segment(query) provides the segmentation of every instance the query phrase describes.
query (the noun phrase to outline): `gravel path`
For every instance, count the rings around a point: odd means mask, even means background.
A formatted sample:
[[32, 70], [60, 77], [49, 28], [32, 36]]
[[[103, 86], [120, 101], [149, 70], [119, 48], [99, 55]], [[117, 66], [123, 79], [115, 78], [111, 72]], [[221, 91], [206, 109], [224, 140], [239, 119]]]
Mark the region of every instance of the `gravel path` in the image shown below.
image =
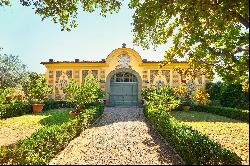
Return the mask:
[[105, 107], [104, 113], [96, 123], [91, 127], [82, 132], [80, 136], [75, 139], [48, 164], [52, 165], [77, 164], [77, 165], [90, 164], [109, 164], [107, 165], [118, 164], [126, 165], [129, 164], [148, 164], [153, 165], [157, 164], [172, 165], [184, 164], [179, 155], [174, 152], [171, 147], [164, 142], [161, 137], [152, 127], [147, 121], [144, 116], [141, 108], [133, 107], [129, 108], [109, 107]]

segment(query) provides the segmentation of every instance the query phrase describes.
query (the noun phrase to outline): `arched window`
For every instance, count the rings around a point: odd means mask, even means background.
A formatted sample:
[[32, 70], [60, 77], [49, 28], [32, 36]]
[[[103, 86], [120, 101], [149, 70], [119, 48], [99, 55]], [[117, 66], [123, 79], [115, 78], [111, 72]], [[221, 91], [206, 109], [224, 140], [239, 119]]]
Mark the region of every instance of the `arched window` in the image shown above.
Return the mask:
[[111, 77], [111, 81], [109, 82], [138, 82], [137, 78], [136, 77], [136, 76], [131, 73], [127, 72], [120, 72], [115, 74]]

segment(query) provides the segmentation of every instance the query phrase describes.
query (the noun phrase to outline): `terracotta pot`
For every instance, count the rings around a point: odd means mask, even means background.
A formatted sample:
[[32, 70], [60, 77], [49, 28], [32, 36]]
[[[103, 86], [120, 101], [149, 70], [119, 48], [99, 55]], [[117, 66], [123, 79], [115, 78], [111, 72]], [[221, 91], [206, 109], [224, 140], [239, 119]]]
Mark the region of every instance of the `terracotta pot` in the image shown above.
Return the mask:
[[38, 113], [42, 111], [44, 104], [32, 104], [33, 111], [34, 113]]
[[73, 117], [77, 115], [79, 113], [71, 111], [70, 110], [69, 114], [72, 118]]
[[188, 112], [190, 108], [190, 106], [183, 106], [183, 110], [186, 112]]

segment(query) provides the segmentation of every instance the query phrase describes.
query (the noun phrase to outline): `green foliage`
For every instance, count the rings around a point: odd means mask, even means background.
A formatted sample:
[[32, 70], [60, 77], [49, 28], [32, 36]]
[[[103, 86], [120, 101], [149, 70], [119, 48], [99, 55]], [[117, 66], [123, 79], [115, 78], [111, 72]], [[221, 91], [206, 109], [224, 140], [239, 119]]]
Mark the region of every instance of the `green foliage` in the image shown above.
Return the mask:
[[215, 114], [223, 116], [234, 119], [246, 122], [249, 122], [249, 110], [244, 110], [232, 108], [216, 106], [200, 105], [194, 105], [189, 109], [192, 111], [206, 112]]
[[49, 110], [45, 112], [43, 112], [42, 116], [46, 116], [46, 118], [41, 118], [43, 119], [39, 120], [39, 123], [45, 126], [51, 126], [56, 124], [57, 125], [63, 124], [64, 123], [70, 121], [69, 110], [70, 112], [71, 108], [61, 108], [59, 109], [55, 109]]
[[100, 104], [93, 106], [89, 107], [86, 111], [81, 113], [71, 120], [65, 123], [58, 125], [53, 125], [49, 127], [40, 129], [34, 133], [28, 138], [24, 140], [19, 141], [12, 150], [7, 153], [3, 146], [0, 148], [0, 152], [4, 150], [0, 159], [0, 163], [7, 163], [6, 159], [10, 158], [12, 159], [7, 161], [13, 164], [23, 165], [30, 164], [38, 164], [42, 165], [46, 164], [59, 152], [66, 147], [71, 140], [80, 134], [82, 130], [86, 129], [92, 123], [103, 113], [104, 106]]
[[67, 101], [68, 101], [76, 105], [78, 109], [83, 109], [86, 105], [103, 97], [103, 93], [100, 89], [98, 80], [92, 75], [87, 75], [83, 84], [81, 84], [75, 80], [72, 79], [69, 83], [65, 88], [64, 91]]
[[44, 111], [52, 109], [65, 108], [70, 108], [74, 107], [74, 104], [71, 103], [67, 101], [61, 100], [47, 99], [49, 100], [46, 100], [42, 103], [44, 104], [43, 109]]
[[174, 1], [149, 0], [145, 1], [131, 0], [130, 5], [131, 8], [135, 9], [135, 12], [133, 16], [133, 30], [135, 38], [134, 42], [148, 49], [152, 45], [155, 47], [162, 44], [167, 44], [172, 39], [173, 43], [170, 48], [166, 51], [163, 65], [174, 62], [174, 59], [182, 58], [186, 59], [190, 66], [186, 74], [187, 75], [199, 74], [199, 70], [208, 77], [212, 78], [214, 74], [213, 70], [217, 72], [220, 77], [224, 80], [233, 83], [237, 82], [241, 83], [249, 81], [249, 0], [235, 1], [225, 1], [227, 0], [217, 1], [210, 0], [204, 1], [178, 0]]
[[222, 82], [218, 82], [214, 83], [212, 82], [208, 82], [207, 84], [206, 82], [205, 88], [208, 93], [209, 93], [210, 99], [211, 100], [219, 100], [221, 99], [221, 95], [223, 84]]
[[189, 106], [193, 105], [193, 101], [190, 93], [185, 93], [183, 97], [182, 99], [181, 97], [181, 104], [184, 106]]
[[[226, 1], [228, 0], [216, 1], [211, 0], [203, 1], [178, 0], [174, 1], [148, 0], [144, 1], [134, 0], [130, 0], [129, 7], [134, 10], [133, 21], [134, 43], [148, 49], [152, 45], [155, 47], [162, 44], [166, 44], [173, 38], [173, 44], [166, 52], [163, 65], [173, 62], [175, 58], [187, 58], [190, 65], [187, 75], [197, 75], [200, 70], [208, 77], [212, 78], [214, 74], [213, 69], [217, 72], [220, 77], [229, 82], [234, 83], [239, 82], [243, 84], [249, 82], [249, 0], [235, 1]], [[55, 23], [59, 23], [63, 30], [69, 31], [77, 26], [76, 20], [78, 12], [78, 4], [81, 4], [83, 11], [92, 12], [99, 8], [101, 16], [105, 16], [108, 13], [118, 12], [122, 3], [120, 0], [98, 1], [77, 0], [69, 1], [65, 0], [55, 1], [39, 0], [41, 1], [29, 0], [20, 0], [22, 6], [30, 6], [34, 9], [36, 14], [40, 15], [42, 19], [49, 18]], [[10, 0], [0, 0], [0, 6], [11, 4]]]
[[241, 158], [234, 153], [224, 148], [219, 144], [213, 141], [206, 136], [191, 128], [179, 122], [163, 110], [159, 109], [152, 109], [146, 105], [144, 108], [144, 113], [145, 115], [153, 125], [173, 148], [177, 151], [184, 160], [186, 164], [191, 165], [221, 165], [219, 164], [228, 165], [241, 165]]
[[[8, 0], [0, 0], [0, 6], [9, 5], [10, 5], [10, 1]], [[1, 48], [0, 47], [0, 49], [1, 49]]]
[[206, 85], [206, 89], [209, 94], [211, 100], [219, 100], [220, 104], [221, 105], [225, 107], [229, 107], [243, 109], [249, 109], [249, 92], [246, 92], [242, 90], [242, 88], [241, 84], [231, 84], [224, 82], [225, 83], [218, 82], [216, 83], [207, 83]]
[[20, 116], [24, 114], [30, 113], [32, 112], [31, 110], [32, 108], [30, 103], [26, 102], [17, 102], [15, 103], [6, 104], [2, 105], [0, 103], [0, 118], [5, 118], [17, 116]]
[[174, 92], [174, 93], [178, 98], [181, 102], [181, 105], [184, 106], [190, 106], [194, 103], [192, 93], [191, 87], [190, 89], [188, 86], [178, 86], [180, 87], [175, 87], [173, 88]]
[[208, 100], [209, 96], [209, 94], [204, 90], [197, 88], [199, 89], [196, 89], [194, 97], [193, 97], [195, 102], [199, 103], [200, 104], [206, 104]]
[[[21, 86], [22, 82], [26, 80], [27, 80], [28, 73], [27, 72], [26, 67], [20, 60], [18, 56], [3, 54], [0, 52], [0, 88], [14, 87]], [[1, 5], [1, 1], [0, 3]], [[1, 48], [0, 50], [1, 51]]]
[[145, 99], [147, 103], [150, 108], [157, 108], [162, 109], [166, 111], [168, 111], [172, 110], [176, 108], [180, 105], [180, 101], [176, 95], [175, 96], [174, 90], [170, 87], [166, 86], [162, 86], [158, 88], [151, 88], [143, 89], [142, 91], [142, 95], [143, 99]]
[[1, 146], [0, 149], [0, 164], [4, 163], [9, 164], [9, 161], [12, 156], [11, 156], [13, 148], [13, 147], [8, 146], [4, 147], [6, 146]]
[[111, 13], [116, 12], [120, 9], [121, 3], [120, 1], [116, 0], [108, 0], [103, 1], [97, 0], [98, 1], [79, 0], [75, 0], [67, 1], [69, 0], [52, 1], [40, 0], [42, 1], [30, 0], [20, 0], [21, 4], [24, 6], [30, 6], [35, 9], [35, 13], [41, 16], [43, 20], [47, 18], [53, 20], [54, 23], [58, 23], [62, 26], [62, 31], [65, 30], [69, 31], [73, 28], [77, 27], [77, 22], [76, 22], [78, 11], [78, 7], [82, 6], [82, 10], [90, 13], [96, 11], [94, 10], [100, 8], [100, 14], [105, 17], [107, 13]]
[[[219, 1], [209, 0], [204, 1], [182, 0], [169, 1], [153, 0], [142, 1], [136, 0], [130, 0], [129, 7], [134, 10], [133, 21], [134, 43], [148, 49], [152, 45], [155, 47], [162, 44], [167, 44], [172, 38], [173, 44], [166, 52], [163, 65], [173, 62], [177, 58], [187, 58], [190, 65], [190, 70], [188, 70], [187, 75], [197, 75], [200, 70], [208, 77], [214, 77], [213, 69], [217, 72], [219, 76], [228, 81], [233, 83], [237, 82], [244, 83], [249, 82], [249, 0], [233, 1], [223, 0]], [[43, 20], [47, 18], [51, 19], [55, 23], [59, 23], [63, 30], [69, 31], [77, 26], [76, 22], [78, 11], [78, 7], [82, 6], [83, 11], [90, 12], [100, 9], [100, 14], [104, 17], [108, 13], [118, 12], [123, 1], [118, 0], [100, 1], [75, 0], [69, 1], [65, 0], [55, 1], [39, 0], [41, 1], [31, 0], [19, 0], [23, 6], [31, 6], [35, 11], [35, 13], [41, 16]], [[7, 5], [11, 2], [8, 0], [1, 0], [0, 5]]]
[[245, 109], [249, 109], [249, 92], [245, 92], [242, 90], [242, 86], [239, 84], [225, 84], [221, 92], [221, 97], [220, 102], [222, 106], [227, 107], [238, 108]]
[[9, 93], [10, 93], [11, 89], [12, 88], [0, 88], [0, 105], [3, 104], [7, 103], [6, 102], [6, 98]]
[[33, 72], [29, 74], [29, 80], [26, 81], [23, 86], [23, 89], [26, 95], [27, 96], [33, 101], [31, 102], [36, 102], [40, 103], [43, 102], [44, 99], [46, 99], [48, 94], [52, 92], [52, 88], [47, 84], [45, 78], [42, 74], [38, 74]]

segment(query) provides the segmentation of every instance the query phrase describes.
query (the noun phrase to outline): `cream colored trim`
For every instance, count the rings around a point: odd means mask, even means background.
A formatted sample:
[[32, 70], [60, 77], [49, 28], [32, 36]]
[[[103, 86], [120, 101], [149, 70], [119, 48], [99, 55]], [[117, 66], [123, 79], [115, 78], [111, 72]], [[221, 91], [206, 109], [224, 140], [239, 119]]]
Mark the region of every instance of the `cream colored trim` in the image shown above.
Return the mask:
[[48, 64], [44, 64], [46, 68], [56, 69], [59, 68], [87, 68], [94, 67], [98, 68], [103, 67], [107, 67], [107, 64], [105, 63], [86, 63], [88, 62], [84, 63], [77, 63], [71, 62], [73, 63], [56, 63]]

